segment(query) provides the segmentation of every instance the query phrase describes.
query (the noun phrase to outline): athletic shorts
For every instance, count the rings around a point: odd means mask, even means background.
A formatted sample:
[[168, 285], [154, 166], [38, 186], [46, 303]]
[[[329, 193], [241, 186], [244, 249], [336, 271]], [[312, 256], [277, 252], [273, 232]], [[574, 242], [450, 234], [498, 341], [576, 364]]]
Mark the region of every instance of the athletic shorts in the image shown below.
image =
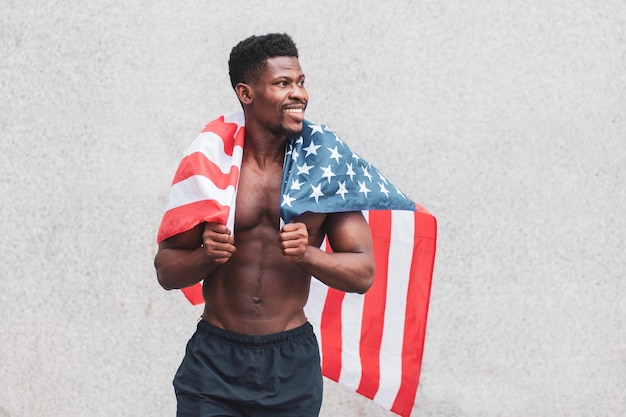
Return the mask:
[[186, 354], [176, 374], [173, 382], [177, 399], [177, 417], [215, 417], [220, 416], [243, 417], [317, 417], [321, 406], [323, 385], [318, 344], [312, 327], [308, 322], [297, 328], [280, 333], [263, 336], [254, 336], [232, 333], [201, 320], [198, 324], [197, 330], [187, 344]]

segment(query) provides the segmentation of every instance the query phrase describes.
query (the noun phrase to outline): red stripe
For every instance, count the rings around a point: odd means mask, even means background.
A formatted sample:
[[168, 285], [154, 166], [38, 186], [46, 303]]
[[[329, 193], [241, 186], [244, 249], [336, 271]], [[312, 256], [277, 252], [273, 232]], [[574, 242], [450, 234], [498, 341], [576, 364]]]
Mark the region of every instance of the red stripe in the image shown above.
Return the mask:
[[322, 373], [327, 377], [337, 382], [340, 376], [342, 364], [341, 356], [342, 348], [342, 330], [341, 308], [345, 293], [332, 288], [328, 288], [327, 294], [320, 321], [321, 344], [322, 354]]
[[239, 131], [235, 139], [235, 134], [240, 127], [235, 123], [226, 123], [224, 120], [224, 116], [220, 116], [219, 118], [214, 120], [205, 126], [202, 132], [211, 132], [216, 134], [221, 137], [224, 143], [224, 151], [227, 155], [232, 156], [235, 145], [243, 146], [244, 130], [242, 127]]
[[401, 383], [391, 411], [403, 416], [408, 417], [413, 407], [419, 381], [424, 345], [428, 310], [435, 254], [436, 232], [436, 221], [434, 217], [426, 212], [415, 212], [415, 221], [414, 232], [415, 240], [410, 272], [411, 276], [407, 291], [407, 301], [403, 344], [402, 351], [402, 374]]
[[197, 202], [191, 203], [168, 210], [164, 215], [159, 228], [157, 239], [157, 244], [168, 238], [180, 233], [191, 229], [202, 222], [215, 222], [223, 224], [227, 223], [228, 216], [230, 209], [229, 207], [220, 205], [216, 200], [203, 200]]
[[228, 173], [223, 173], [218, 165], [207, 158], [207, 156], [200, 152], [195, 152], [183, 158], [175, 174], [172, 184], [173, 185], [190, 177], [195, 175], [199, 175], [207, 177], [212, 180], [215, 185], [220, 189], [224, 189], [231, 185], [236, 186], [239, 176], [239, 167], [233, 165]]
[[373, 246], [376, 269], [374, 284], [365, 294], [364, 300], [360, 347], [361, 369], [361, 379], [357, 392], [373, 400], [379, 388], [380, 380], [380, 350], [382, 342], [387, 291], [390, 234], [391, 236], [391, 211], [369, 211], [369, 223], [373, 238]]
[[[326, 296], [320, 319], [320, 329], [321, 339], [320, 343], [322, 352], [322, 374], [327, 377], [337, 382], [341, 374], [342, 362], [342, 330], [342, 303], [346, 293], [328, 287]], [[332, 249], [326, 237], [325, 244], [325, 251], [332, 254]]]
[[193, 305], [198, 305], [204, 303], [202, 288], [202, 284], [199, 282], [189, 287], [183, 288], [182, 291], [185, 296], [189, 302]]

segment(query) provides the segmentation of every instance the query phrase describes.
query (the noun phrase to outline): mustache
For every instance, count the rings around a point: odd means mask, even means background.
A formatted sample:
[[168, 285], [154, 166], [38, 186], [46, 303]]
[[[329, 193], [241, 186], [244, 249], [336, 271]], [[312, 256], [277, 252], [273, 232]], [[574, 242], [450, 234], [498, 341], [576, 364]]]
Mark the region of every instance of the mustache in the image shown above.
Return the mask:
[[292, 108], [295, 106], [302, 106], [305, 110], [307, 106], [307, 102], [302, 100], [297, 100], [292, 102], [284, 104], [281, 106], [281, 110], [287, 109], [288, 108]]

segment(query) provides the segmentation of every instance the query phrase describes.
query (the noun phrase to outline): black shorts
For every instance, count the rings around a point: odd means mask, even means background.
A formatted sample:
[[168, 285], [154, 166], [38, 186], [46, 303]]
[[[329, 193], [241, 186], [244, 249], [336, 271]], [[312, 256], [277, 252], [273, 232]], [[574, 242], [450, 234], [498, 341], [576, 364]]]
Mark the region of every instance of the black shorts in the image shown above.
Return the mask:
[[220, 416], [249, 417], [314, 417], [319, 415], [321, 405], [323, 384], [320, 365], [319, 347], [311, 325], [307, 323], [297, 328], [280, 333], [263, 336], [252, 336], [233, 333], [214, 326], [202, 319], [198, 324], [197, 330], [187, 344], [186, 354], [177, 372], [173, 382], [177, 399], [177, 417], [215, 417]]

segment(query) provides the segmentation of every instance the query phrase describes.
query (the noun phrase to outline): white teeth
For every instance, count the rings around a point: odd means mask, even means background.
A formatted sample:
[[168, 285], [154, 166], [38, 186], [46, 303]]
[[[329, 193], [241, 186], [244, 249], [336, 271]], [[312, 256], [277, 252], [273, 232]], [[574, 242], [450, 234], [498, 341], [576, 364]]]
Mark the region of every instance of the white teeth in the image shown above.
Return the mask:
[[286, 112], [293, 113], [302, 113], [303, 110], [301, 109], [285, 109]]

